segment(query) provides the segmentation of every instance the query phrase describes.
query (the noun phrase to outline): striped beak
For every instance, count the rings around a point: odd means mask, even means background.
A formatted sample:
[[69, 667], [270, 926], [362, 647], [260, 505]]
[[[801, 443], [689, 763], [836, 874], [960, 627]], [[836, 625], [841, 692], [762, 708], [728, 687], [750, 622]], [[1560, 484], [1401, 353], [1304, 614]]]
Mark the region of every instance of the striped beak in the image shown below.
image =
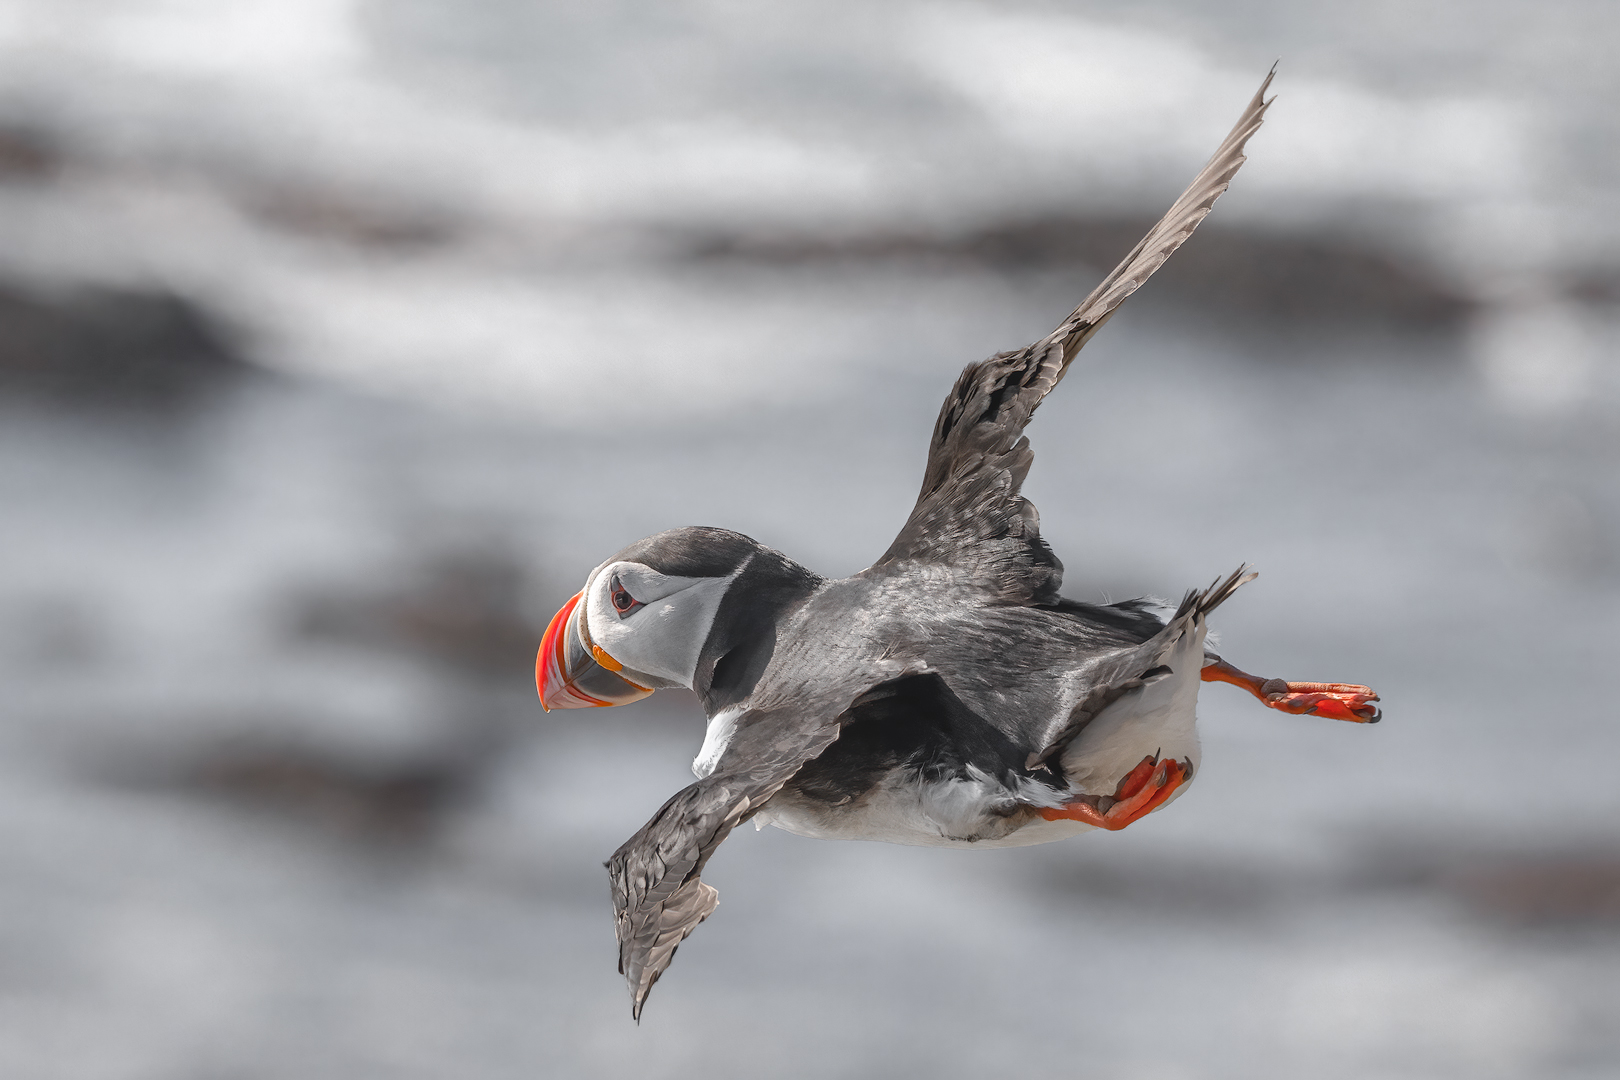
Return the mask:
[[565, 604], [548, 624], [536, 659], [536, 686], [544, 710], [611, 706], [624, 704], [649, 696], [653, 690], [630, 681], [621, 674], [622, 666], [590, 640], [585, 621], [585, 610], [581, 603], [583, 593], [578, 593]]

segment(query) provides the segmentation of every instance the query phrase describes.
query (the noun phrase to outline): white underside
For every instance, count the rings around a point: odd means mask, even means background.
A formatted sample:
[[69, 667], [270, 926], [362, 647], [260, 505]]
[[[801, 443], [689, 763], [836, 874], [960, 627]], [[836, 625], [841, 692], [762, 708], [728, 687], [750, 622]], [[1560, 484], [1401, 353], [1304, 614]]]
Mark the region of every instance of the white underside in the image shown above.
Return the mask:
[[1023, 846], [1067, 838], [1093, 828], [1078, 822], [1034, 820], [1025, 823], [1022, 817], [1002, 817], [990, 809], [1010, 801], [1008, 791], [995, 781], [960, 780], [930, 785], [892, 781], [845, 807], [832, 807], [794, 799], [786, 792], [774, 798], [753, 818], [757, 826], [769, 825], [803, 836], [824, 839], [880, 841], [911, 846], [992, 848]]
[[[1094, 828], [1072, 820], [1047, 821], [1016, 810], [1019, 805], [1058, 805], [1043, 786], [1031, 783], [1015, 793], [982, 773], [965, 779], [926, 784], [914, 778], [892, 776], [873, 791], [840, 807], [797, 798], [786, 790], [768, 802], [753, 820], [808, 837], [876, 841], [916, 846], [993, 848], [1023, 846], [1061, 840]], [[1204, 626], [1182, 636], [1163, 661], [1172, 671], [1153, 680], [1139, 692], [1120, 699], [1093, 720], [1062, 756], [1063, 767], [1071, 782], [1071, 794], [1113, 795], [1121, 779], [1146, 757], [1157, 755], [1192, 763], [1195, 777], [1202, 760], [1196, 725], [1196, 704], [1203, 658]], [[705, 751], [729, 734], [711, 723]], [[1161, 807], [1175, 801], [1189, 785], [1184, 782]]]

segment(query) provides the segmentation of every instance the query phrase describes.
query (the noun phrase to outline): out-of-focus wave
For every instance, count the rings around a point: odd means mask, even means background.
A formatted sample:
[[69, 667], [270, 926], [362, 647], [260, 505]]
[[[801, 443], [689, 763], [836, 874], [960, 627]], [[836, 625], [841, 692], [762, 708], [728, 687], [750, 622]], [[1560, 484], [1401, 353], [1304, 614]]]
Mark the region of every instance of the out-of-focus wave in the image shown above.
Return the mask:
[[[758, 237], [801, 237], [859, 254], [865, 237], [900, 234], [960, 248], [961, 236], [1060, 221], [1105, 224], [1154, 214], [1196, 168], [1271, 60], [1218, 17], [1192, 8], [1170, 18], [961, 5], [778, 5], [750, 14], [695, 5], [620, 5], [585, 14], [564, 5], [361, 4], [347, 0], [216, 4], [187, 0], [61, 4], [10, 0], [0, 16], [0, 110], [26, 138], [0, 201], [0, 261], [22, 278], [120, 284], [152, 280], [210, 306], [249, 333], [261, 361], [418, 396], [524, 408], [565, 423], [603, 365], [620, 374], [619, 408], [644, 415], [710, 409], [850, 384], [848, 365], [805, 343], [808, 327], [859, 334], [790, 275], [733, 300], [734, 282], [683, 266], [695, 234], [749, 246]], [[1482, 54], [1436, 78], [1392, 78], [1350, 46], [1337, 56], [1314, 42], [1283, 62], [1279, 104], [1215, 223], [1273, 244], [1291, 239], [1400, 262], [1418, 291], [1515, 309], [1564, 296], [1604, 295], [1617, 275], [1611, 216], [1590, 213], [1614, 179], [1588, 163], [1592, 130], [1612, 122], [1593, 99], [1573, 92], [1601, 59], [1601, 42], [1589, 39], [1561, 63], [1533, 54], [1506, 72]], [[1392, 31], [1388, 50], [1430, 71], [1423, 34]], [[1083, 261], [1106, 265], [1113, 256], [1092, 246]]]

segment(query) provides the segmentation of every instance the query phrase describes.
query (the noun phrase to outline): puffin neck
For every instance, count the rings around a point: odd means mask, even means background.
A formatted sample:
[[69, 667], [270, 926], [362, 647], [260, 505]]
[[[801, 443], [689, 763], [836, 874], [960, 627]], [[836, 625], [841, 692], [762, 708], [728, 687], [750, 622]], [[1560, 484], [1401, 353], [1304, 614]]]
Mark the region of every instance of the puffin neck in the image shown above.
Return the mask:
[[778, 624], [787, 613], [807, 599], [822, 581], [811, 571], [769, 549], [763, 548], [741, 568], [723, 599], [700, 656], [693, 685], [709, 717], [750, 697], [774, 655]]

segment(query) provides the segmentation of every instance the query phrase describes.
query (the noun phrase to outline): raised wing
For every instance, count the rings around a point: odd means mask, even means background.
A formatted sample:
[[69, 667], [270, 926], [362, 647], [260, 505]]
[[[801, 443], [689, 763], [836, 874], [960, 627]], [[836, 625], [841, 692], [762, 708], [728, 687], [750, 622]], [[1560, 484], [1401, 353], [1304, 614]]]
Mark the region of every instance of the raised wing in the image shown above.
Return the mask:
[[633, 1015], [637, 1020], [652, 986], [669, 965], [679, 944], [717, 907], [718, 893], [699, 878], [706, 861], [731, 830], [771, 797], [807, 761], [820, 755], [839, 735], [839, 718], [834, 708], [825, 722], [805, 722], [803, 712], [785, 710], [742, 714], [714, 773], [678, 793], [608, 860], [620, 947], [620, 972], [625, 975], [631, 992]]
[[1124, 301], [1173, 254], [1201, 222], [1245, 160], [1244, 146], [1261, 124], [1270, 102], [1264, 97], [1274, 73], [1268, 75], [1219, 149], [1173, 206], [1126, 257], [1052, 333], [1022, 350], [998, 354], [966, 368], [945, 400], [934, 429], [921, 494], [907, 522], [874, 569], [899, 563], [928, 561], [976, 571], [999, 600], [1017, 603], [1055, 603], [1061, 582], [1062, 565], [1039, 535], [1038, 513], [1019, 492], [1034, 457], [1022, 432], [1041, 401], [1060, 381], [1076, 354]]

